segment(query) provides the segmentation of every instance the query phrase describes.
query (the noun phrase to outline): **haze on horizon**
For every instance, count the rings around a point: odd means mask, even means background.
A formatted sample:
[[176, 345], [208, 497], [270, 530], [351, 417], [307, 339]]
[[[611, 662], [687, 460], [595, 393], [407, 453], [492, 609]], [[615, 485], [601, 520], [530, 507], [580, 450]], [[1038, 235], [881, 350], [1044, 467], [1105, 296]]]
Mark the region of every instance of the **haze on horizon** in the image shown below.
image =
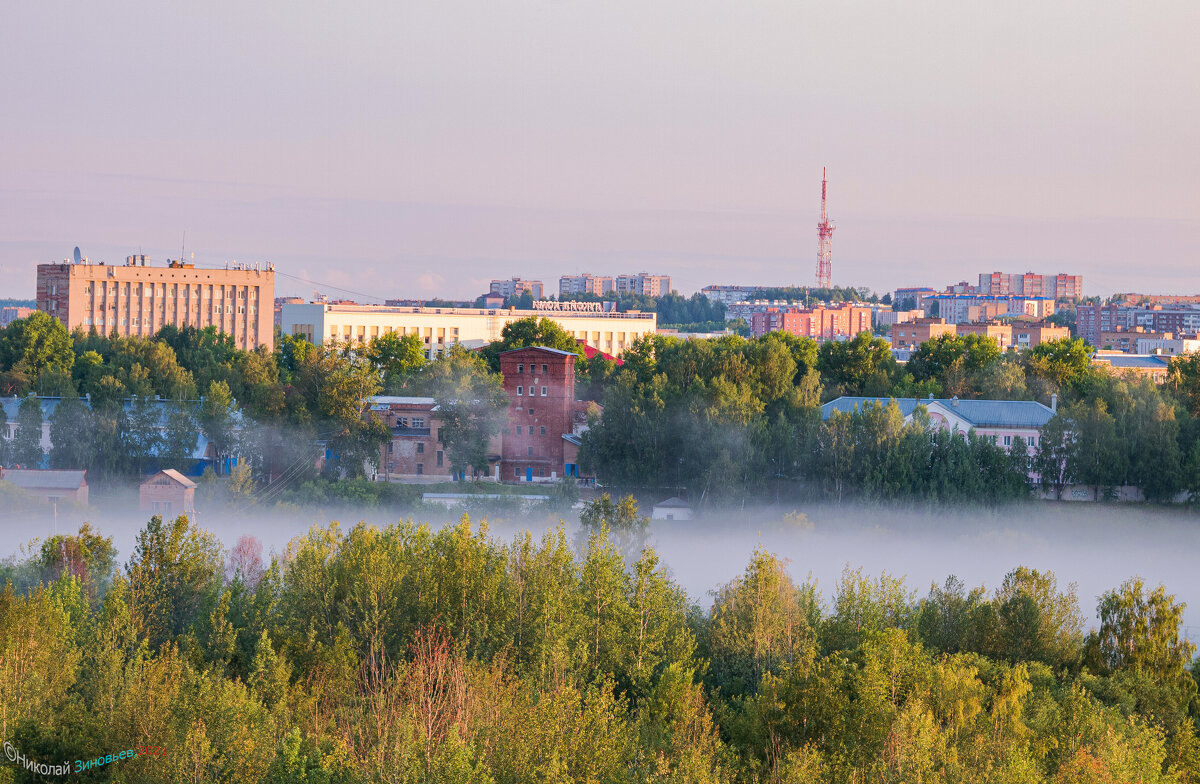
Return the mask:
[[[199, 263], [270, 260], [283, 273], [381, 297], [475, 297], [492, 277], [540, 277], [553, 287], [560, 273], [667, 272], [684, 293], [710, 283], [810, 284], [813, 276], [821, 167], [829, 166], [835, 283], [885, 290], [900, 285], [943, 285], [990, 270], [1082, 273], [1087, 293], [1200, 290], [1200, 150], [1193, 137], [1200, 118], [1200, 53], [1191, 40], [1200, 25], [1200, 6], [1180, 0], [1150, 4], [1128, 2], [965, 4], [632, 2], [252, 3], [79, 4], [53, 1], [11, 6], [0, 32], [0, 296], [32, 297], [35, 263], [61, 260], [78, 244], [93, 259], [117, 263], [139, 249], [158, 263], [178, 256], [183, 232]], [[277, 292], [309, 295], [317, 286], [281, 277]]]

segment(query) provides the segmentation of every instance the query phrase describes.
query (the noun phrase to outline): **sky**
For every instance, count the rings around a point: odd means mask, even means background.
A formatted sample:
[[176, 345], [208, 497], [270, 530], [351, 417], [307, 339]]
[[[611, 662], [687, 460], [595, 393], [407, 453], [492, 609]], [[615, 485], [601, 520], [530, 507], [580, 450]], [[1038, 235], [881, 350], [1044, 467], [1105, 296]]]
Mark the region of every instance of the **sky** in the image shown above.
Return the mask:
[[900, 286], [944, 286], [992, 270], [1082, 273], [1087, 295], [1123, 291], [1200, 293], [1200, 50], [1200, 5], [1190, 0], [1055, 2], [712, 2], [708, 0], [437, 2], [67, 2], [9, 3], [0, 26], [0, 297], [33, 297], [36, 264], [67, 258], [77, 244], [90, 259], [118, 263], [139, 250], [159, 264], [185, 250], [199, 263], [275, 262], [278, 294], [328, 293], [359, 298], [474, 298], [492, 278], [518, 276], [554, 283], [561, 274], [668, 273], [681, 294], [712, 284], [813, 284], [822, 168], [828, 168], [834, 283], [884, 291]]

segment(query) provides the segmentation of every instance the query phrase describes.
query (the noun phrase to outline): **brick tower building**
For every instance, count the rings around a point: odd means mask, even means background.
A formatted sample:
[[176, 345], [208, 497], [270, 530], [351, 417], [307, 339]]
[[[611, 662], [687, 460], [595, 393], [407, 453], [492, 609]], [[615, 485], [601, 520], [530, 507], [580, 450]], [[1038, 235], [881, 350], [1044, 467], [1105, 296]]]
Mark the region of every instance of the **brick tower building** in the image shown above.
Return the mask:
[[575, 354], [557, 349], [535, 346], [501, 352], [500, 359], [505, 389], [509, 396], [508, 424], [502, 432], [502, 457], [499, 477], [504, 481], [534, 481], [579, 475], [576, 460], [580, 433], [586, 428], [587, 403], [575, 400]]

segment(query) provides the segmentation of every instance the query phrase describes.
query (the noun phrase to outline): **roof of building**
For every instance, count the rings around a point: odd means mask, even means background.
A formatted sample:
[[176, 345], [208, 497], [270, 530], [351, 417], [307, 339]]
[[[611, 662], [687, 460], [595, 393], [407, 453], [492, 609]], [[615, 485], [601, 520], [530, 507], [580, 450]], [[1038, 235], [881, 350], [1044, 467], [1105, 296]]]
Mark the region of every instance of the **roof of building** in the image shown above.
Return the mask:
[[691, 505], [678, 497], [672, 497], [658, 503], [654, 504], [654, 508], [691, 508]]
[[854, 413], [862, 411], [869, 402], [877, 406], [884, 407], [894, 400], [903, 416], [908, 417], [922, 401], [914, 398], [893, 398], [871, 397], [843, 396], [822, 405], [822, 418], [827, 420], [834, 411], [845, 413]]
[[577, 343], [581, 344], [581, 347], [584, 353], [585, 358], [590, 359], [598, 355], [608, 360], [614, 361], [616, 365], [620, 366], [625, 363], [622, 359], [615, 357], [589, 345], [585, 342], [577, 339]]
[[372, 407], [378, 405], [382, 406], [397, 405], [431, 405], [435, 403], [434, 397], [406, 396], [394, 396], [378, 395], [369, 397]]
[[499, 353], [502, 355], [519, 351], [537, 350], [565, 356], [578, 356], [575, 352], [567, 351], [544, 346], [526, 346], [520, 348], [512, 349]]
[[86, 470], [32, 469], [9, 469], [5, 468], [2, 475], [2, 479], [24, 489], [53, 489], [76, 490], [86, 485]]
[[1025, 401], [939, 399], [933, 402], [977, 427], [989, 426], [998, 427], [1043, 427], [1056, 413], [1050, 408], [1037, 401]]
[[142, 482], [143, 486], [161, 476], [165, 476], [173, 480], [177, 483], [186, 488], [193, 488], [197, 487], [196, 483], [186, 477], [178, 471], [174, 469], [164, 469], [152, 475]]
[[570, 433], [562, 434], [562, 439], [577, 446], [581, 446], [582, 444], [581, 436]]
[[[201, 404], [200, 400], [173, 401], [160, 398], [130, 398], [122, 400], [122, 407], [126, 415], [134, 413], [137, 408], [144, 404], [151, 406], [156, 411], [160, 427], [166, 428], [170, 416], [177, 406], [188, 408], [194, 416], [198, 415]], [[63, 398], [56, 396], [33, 396], [41, 405], [44, 425], [50, 423]], [[10, 425], [16, 423], [19, 415], [19, 407], [25, 398], [15, 397], [0, 398], [0, 404]], [[200, 429], [197, 434], [197, 445], [191, 456], [192, 460], [202, 460], [207, 458], [208, 439]], [[235, 412], [233, 417], [235, 425], [239, 427], [244, 423], [243, 415], [240, 409]], [[86, 396], [80, 400], [90, 407], [90, 397]]]
[[1094, 355], [1093, 361], [1120, 368], [1139, 369], [1166, 369], [1169, 365], [1170, 357], [1161, 355], [1115, 354], [1105, 354]]
[[[974, 400], [960, 399], [932, 399], [900, 398], [894, 399], [903, 417], [909, 417], [917, 406], [935, 404], [976, 427], [990, 426], [997, 427], [1042, 427], [1055, 415], [1052, 409], [1037, 401]], [[868, 402], [884, 407], [891, 401], [886, 398], [856, 397], [842, 397], [822, 405], [822, 418], [826, 419], [835, 411], [850, 413], [862, 410]]]

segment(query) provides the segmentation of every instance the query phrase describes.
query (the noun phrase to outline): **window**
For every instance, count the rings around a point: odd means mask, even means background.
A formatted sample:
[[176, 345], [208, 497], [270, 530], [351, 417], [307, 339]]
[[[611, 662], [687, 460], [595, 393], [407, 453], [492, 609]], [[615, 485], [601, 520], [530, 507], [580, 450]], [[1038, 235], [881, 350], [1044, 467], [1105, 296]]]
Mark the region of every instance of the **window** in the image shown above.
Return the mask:
[[444, 458], [443, 452], [439, 450], [436, 454], [437, 467], [442, 467]]
[[528, 415], [530, 416], [534, 416], [534, 410], [533, 408], [529, 408], [528, 411]]
[[524, 365], [522, 364], [518, 364], [517, 367], [517, 373], [519, 374], [523, 374], [524, 370]]
[[547, 386], [542, 386], [541, 389], [541, 396], [547, 396], [548, 390]]
[[417, 454], [423, 454], [425, 445], [424, 443], [418, 442], [416, 446], [417, 448], [416, 450]]
[[542, 371], [543, 375], [548, 373], [548, 365], [546, 364], [542, 364]]
[[1004, 444], [1006, 447], [1012, 445], [1012, 436], [1004, 436]]
[[394, 446], [394, 442], [389, 442], [388, 445], [388, 450], [387, 450], [389, 454], [392, 454], [394, 450], [393, 448]]
[[423, 475], [423, 464], [419, 463], [416, 466], [416, 471], [417, 475]]
[[425, 428], [425, 420], [422, 418], [414, 417], [412, 421], [414, 428]]
[[518, 385], [520, 386], [517, 386], [517, 393], [516, 391], [517, 396], [523, 396], [523, 386]]
[[540, 430], [540, 435], [545, 436], [546, 434], [546, 427], [541, 425]]
[[533, 454], [533, 448], [534, 447], [531, 446], [527, 447], [527, 452], [528, 456], [532, 456]]

